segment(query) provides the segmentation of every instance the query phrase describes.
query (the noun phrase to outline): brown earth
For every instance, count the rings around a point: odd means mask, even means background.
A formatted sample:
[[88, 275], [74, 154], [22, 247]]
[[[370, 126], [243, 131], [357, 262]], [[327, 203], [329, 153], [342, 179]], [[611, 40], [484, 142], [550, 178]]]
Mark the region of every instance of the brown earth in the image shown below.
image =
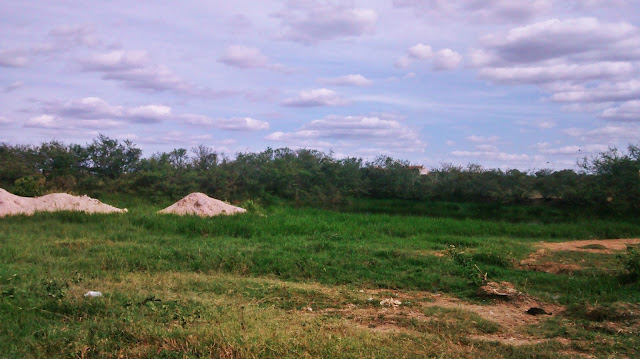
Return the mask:
[[88, 213], [102, 213], [127, 212], [127, 209], [120, 209], [103, 203], [96, 199], [91, 198], [85, 195], [81, 196], [76, 196], [64, 193], [54, 193], [39, 197], [21, 197], [8, 192], [0, 187], [0, 217], [11, 215], [17, 215], [22, 214], [31, 215], [37, 212], [72, 211], [82, 211]]
[[526, 269], [557, 274], [565, 274], [584, 269], [583, 267], [577, 264], [568, 264], [549, 261], [545, 261], [544, 257], [548, 256], [551, 252], [559, 252], [563, 251], [608, 254], [614, 254], [622, 251], [626, 249], [628, 245], [635, 245], [640, 244], [640, 239], [616, 239], [594, 240], [581, 240], [562, 242], [541, 242], [536, 245], [539, 249], [520, 262], [520, 267]]
[[191, 193], [172, 205], [158, 212], [159, 213], [167, 214], [190, 215], [196, 215], [206, 217], [220, 215], [229, 215], [246, 212], [245, 209], [231, 205], [219, 200], [210, 197], [202, 193]]
[[[471, 339], [499, 342], [512, 345], [524, 345], [540, 343], [547, 339], [535, 338], [525, 333], [525, 327], [535, 324], [557, 315], [566, 309], [562, 306], [543, 303], [526, 295], [521, 294], [509, 300], [494, 299], [489, 305], [469, 303], [454, 297], [426, 292], [419, 292], [407, 293], [398, 291], [382, 290], [363, 290], [359, 291], [372, 302], [377, 303], [381, 301], [385, 303], [389, 302], [386, 298], [402, 303], [394, 306], [371, 306], [365, 307], [353, 304], [349, 304], [342, 308], [333, 308], [308, 313], [314, 315], [333, 315], [337, 314], [348, 319], [360, 327], [379, 332], [405, 332], [411, 330], [405, 323], [409, 321], [426, 322], [442, 320], [446, 320], [446, 316], [442, 318], [424, 315], [423, 311], [428, 308], [436, 307], [466, 311], [473, 313], [486, 320], [499, 325], [500, 329], [497, 333], [470, 335]], [[525, 313], [530, 307], [542, 307], [552, 315], [533, 316]]]

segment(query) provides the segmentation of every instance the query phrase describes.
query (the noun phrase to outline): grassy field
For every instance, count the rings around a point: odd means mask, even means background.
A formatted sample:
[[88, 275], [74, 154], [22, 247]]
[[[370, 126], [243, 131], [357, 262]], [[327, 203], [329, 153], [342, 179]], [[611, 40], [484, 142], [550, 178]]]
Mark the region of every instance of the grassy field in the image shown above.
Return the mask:
[[[616, 253], [551, 252], [548, 261], [574, 264], [582, 269], [560, 274], [534, 271], [519, 265], [544, 241], [640, 237], [640, 226], [631, 219], [594, 219], [564, 214], [557, 209], [508, 206], [498, 220], [488, 220], [482, 208], [438, 204], [448, 216], [428, 212], [423, 204], [405, 204], [414, 211], [401, 210], [403, 202], [395, 202], [397, 213], [388, 201], [361, 203], [338, 211], [277, 205], [258, 213], [205, 219], [154, 214], [167, 203], [149, 204], [135, 198], [108, 198], [108, 203], [130, 208], [128, 215], [89, 215], [67, 212], [0, 219], [0, 358], [143, 358], [364, 357], [368, 358], [411, 357], [477, 358], [482, 357], [534, 358], [583, 357], [637, 357], [640, 346], [640, 284], [621, 281], [623, 266]], [[508, 281], [529, 297], [563, 311], [518, 325], [488, 320], [483, 311], [513, 308], [511, 304], [476, 296], [481, 272], [490, 281]], [[403, 301], [397, 308], [380, 305], [380, 299], [392, 297]], [[103, 298], [82, 297], [87, 290], [102, 291]]]

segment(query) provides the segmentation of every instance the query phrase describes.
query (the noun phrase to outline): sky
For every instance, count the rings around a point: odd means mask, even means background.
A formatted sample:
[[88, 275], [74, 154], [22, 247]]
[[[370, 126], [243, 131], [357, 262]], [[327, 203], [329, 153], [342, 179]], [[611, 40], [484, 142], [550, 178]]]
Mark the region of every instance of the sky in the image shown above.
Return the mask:
[[488, 168], [551, 169], [576, 168], [577, 159], [607, 150], [640, 143], [640, 0], [480, 0], [256, 1], [101, 1], [23, 0], [0, 2], [0, 143], [36, 145], [50, 140], [84, 144], [101, 134], [135, 143], [148, 156], [156, 152], [204, 145], [232, 157], [235, 153], [261, 151], [269, 147], [307, 148], [333, 153], [335, 157], [359, 157], [369, 160], [384, 154], [430, 168], [445, 163], [460, 165], [476, 162]]

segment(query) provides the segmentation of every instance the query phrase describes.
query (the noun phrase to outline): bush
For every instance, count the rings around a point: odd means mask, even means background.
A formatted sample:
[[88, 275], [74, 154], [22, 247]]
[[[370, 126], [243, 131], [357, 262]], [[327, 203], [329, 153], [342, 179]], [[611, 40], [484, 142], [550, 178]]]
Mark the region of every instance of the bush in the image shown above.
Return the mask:
[[30, 197], [42, 196], [45, 192], [45, 180], [43, 177], [25, 176], [15, 181], [15, 186], [14, 193], [19, 196]]
[[624, 282], [636, 282], [640, 281], [640, 252], [637, 248], [629, 246], [628, 245], [627, 250], [625, 255], [620, 255], [619, 258], [623, 265], [624, 271], [622, 277]]

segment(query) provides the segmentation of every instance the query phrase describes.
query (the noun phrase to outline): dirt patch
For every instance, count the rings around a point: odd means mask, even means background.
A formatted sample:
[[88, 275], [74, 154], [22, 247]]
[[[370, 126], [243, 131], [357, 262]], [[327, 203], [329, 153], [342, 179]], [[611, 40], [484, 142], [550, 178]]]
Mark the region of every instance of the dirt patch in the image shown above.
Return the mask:
[[616, 252], [625, 250], [628, 245], [633, 245], [640, 244], [640, 238], [636, 238], [634, 239], [617, 239], [595, 240], [583, 240], [563, 242], [542, 242], [538, 244], [541, 248], [553, 251], [570, 251], [596, 253], [611, 254]]
[[210, 197], [202, 193], [191, 193], [172, 205], [158, 212], [159, 213], [167, 214], [190, 215], [196, 215], [206, 217], [220, 215], [229, 215], [246, 212], [245, 209], [231, 205], [219, 200]]
[[87, 196], [76, 196], [64, 193], [56, 193], [38, 197], [23, 197], [12, 194], [0, 188], [0, 217], [11, 215], [17, 215], [22, 214], [31, 215], [37, 212], [72, 211], [80, 211], [88, 213], [118, 213], [127, 212], [127, 209], [120, 209], [103, 203], [96, 199], [91, 198]]
[[585, 269], [581, 265], [561, 263], [549, 261], [545, 261], [544, 257], [548, 256], [551, 252], [559, 252], [563, 251], [605, 254], [614, 254], [626, 249], [628, 245], [635, 245], [640, 244], [640, 239], [609, 239], [605, 240], [583, 240], [563, 242], [541, 242], [536, 245], [539, 249], [520, 262], [520, 268], [537, 271], [558, 274], [566, 274]]
[[[493, 324], [498, 324], [499, 330], [495, 333], [471, 333], [470, 338], [477, 340], [495, 341], [511, 345], [527, 345], [536, 344], [546, 340], [541, 338], [534, 338], [526, 334], [525, 328], [530, 325], [534, 325], [563, 312], [565, 307], [543, 303], [526, 295], [522, 294], [508, 300], [497, 299], [486, 305], [470, 303], [454, 297], [426, 292], [414, 292], [410, 293], [380, 289], [381, 290], [363, 290], [359, 292], [371, 305], [364, 305], [348, 304], [341, 308], [331, 308], [307, 313], [313, 315], [340, 315], [361, 328], [377, 332], [385, 332], [398, 333], [412, 331], [420, 327], [421, 323], [431, 325], [436, 322], [443, 324], [453, 319], [446, 313], [435, 315], [426, 315], [424, 311], [430, 308], [467, 312]], [[525, 312], [532, 307], [542, 307], [552, 315], [532, 316]], [[376, 306], [380, 301], [388, 298], [403, 304], [395, 306]]]

